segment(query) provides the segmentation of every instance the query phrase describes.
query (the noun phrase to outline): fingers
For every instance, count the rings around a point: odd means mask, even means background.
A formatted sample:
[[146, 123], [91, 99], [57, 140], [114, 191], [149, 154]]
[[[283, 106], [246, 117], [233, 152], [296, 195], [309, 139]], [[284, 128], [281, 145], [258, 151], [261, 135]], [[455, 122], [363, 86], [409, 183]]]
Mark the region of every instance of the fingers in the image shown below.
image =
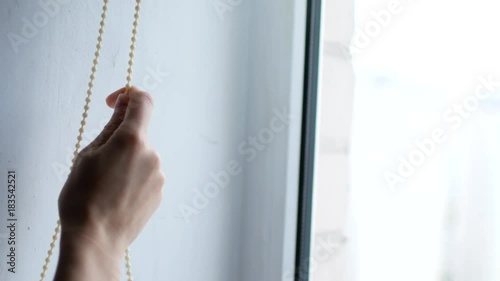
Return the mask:
[[148, 93], [141, 91], [134, 87], [132, 87], [128, 94], [129, 100], [127, 110], [123, 121], [120, 127], [120, 129], [126, 130], [144, 137], [147, 135], [147, 131], [149, 127], [149, 123], [153, 108], [153, 102], [152, 98]]
[[106, 102], [107, 104], [110, 108], [114, 108], [115, 105], [118, 97], [120, 94], [125, 93], [125, 87], [124, 87], [120, 89], [111, 94], [106, 98]]
[[129, 97], [123, 93], [119, 93], [120, 90], [112, 94], [112, 95], [116, 94], [115, 103], [111, 108], [114, 108], [114, 112], [110, 120], [103, 130], [99, 135], [91, 144], [92, 147], [99, 147], [105, 144], [113, 134], [115, 131], [121, 124], [124, 119], [127, 109], [129, 101]]

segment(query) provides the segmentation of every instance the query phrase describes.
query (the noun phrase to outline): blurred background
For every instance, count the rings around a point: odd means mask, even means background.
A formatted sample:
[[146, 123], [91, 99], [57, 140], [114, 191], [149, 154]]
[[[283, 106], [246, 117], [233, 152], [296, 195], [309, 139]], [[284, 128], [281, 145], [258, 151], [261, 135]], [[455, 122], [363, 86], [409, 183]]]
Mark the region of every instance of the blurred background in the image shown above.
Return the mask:
[[316, 174], [312, 263], [312, 281], [397, 281], [492, 281], [500, 279], [500, 247], [498, 242], [500, 222], [500, 174], [497, 170], [500, 159], [500, 109], [499, 80], [500, 38], [497, 31], [500, 21], [497, 14], [500, 4], [489, 0], [467, 1], [351, 0], [324, 0], [321, 99], [319, 117], [319, 144]]

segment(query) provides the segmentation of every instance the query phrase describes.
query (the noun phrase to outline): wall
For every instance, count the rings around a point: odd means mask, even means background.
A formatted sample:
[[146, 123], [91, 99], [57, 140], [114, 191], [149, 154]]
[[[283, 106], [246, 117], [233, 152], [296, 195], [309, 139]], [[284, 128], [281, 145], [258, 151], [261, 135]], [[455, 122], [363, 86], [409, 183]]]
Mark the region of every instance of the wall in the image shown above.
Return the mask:
[[276, 117], [275, 111], [286, 112], [290, 116], [289, 123], [283, 131], [275, 132], [275, 137], [248, 166], [245, 180], [242, 233], [243, 237], [242, 252], [242, 281], [261, 281], [292, 280], [295, 258], [295, 243], [298, 190], [298, 172], [300, 145], [302, 96], [304, 68], [306, 1], [279, 0], [275, 1], [255, 0], [252, 13], [257, 15], [250, 31], [254, 40], [250, 41], [251, 59], [249, 69], [250, 79], [249, 88], [247, 124], [249, 135], [263, 133], [266, 128], [270, 127], [270, 120]]
[[[143, 1], [133, 83], [151, 92], [156, 104], [149, 139], [162, 155], [167, 182], [163, 204], [132, 248], [133, 270], [137, 280], [273, 280], [293, 263], [296, 174], [299, 137], [303, 32], [305, 19], [304, 4], [287, 1], [269, 3], [262, 1]], [[57, 218], [56, 199], [65, 178], [71, 150], [75, 142], [96, 40], [101, 1], [7, 1], [0, 2], [0, 60], [3, 66], [0, 70], [0, 124], [1, 222], [5, 222], [4, 206], [6, 175], [8, 169], [17, 170], [17, 274], [7, 274], [5, 262], [0, 263], [0, 280], [37, 280]], [[86, 140], [91, 140], [111, 115], [103, 100], [107, 94], [124, 85], [134, 1], [110, 1], [108, 20], [87, 130]], [[281, 110], [286, 105], [297, 117], [260, 152], [254, 161], [248, 161], [238, 149], [252, 134], [258, 134], [277, 115], [273, 109]], [[221, 172], [232, 159], [243, 167], [242, 173], [230, 178], [230, 183], [213, 199], [199, 195], [213, 180], [210, 174]], [[30, 33], [22, 30], [27, 21], [37, 21], [36, 31]], [[4, 228], [0, 233], [0, 253], [6, 253]], [[197, 214], [187, 218], [180, 210], [193, 207]], [[39, 3], [57, 3], [47, 12]], [[18, 46], [12, 44], [12, 37], [20, 41]]]

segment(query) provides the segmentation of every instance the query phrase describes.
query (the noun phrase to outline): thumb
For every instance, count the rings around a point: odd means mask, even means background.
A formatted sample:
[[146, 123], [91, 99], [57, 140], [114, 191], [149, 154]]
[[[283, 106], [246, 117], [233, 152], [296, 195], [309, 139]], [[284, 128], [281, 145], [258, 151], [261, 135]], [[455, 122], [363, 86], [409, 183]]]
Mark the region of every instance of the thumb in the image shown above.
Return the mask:
[[153, 100], [150, 94], [146, 92], [141, 91], [134, 87], [132, 87], [128, 94], [129, 100], [127, 111], [124, 117], [123, 123], [120, 127], [127, 131], [136, 133], [142, 136], [146, 136], [149, 123], [153, 108]]
[[105, 144], [115, 131], [120, 125], [124, 119], [127, 109], [129, 98], [126, 94], [122, 93], [123, 94], [119, 94], [114, 107], [114, 112], [110, 120], [104, 128], [103, 130], [98, 136], [89, 146], [96, 148], [101, 146]]

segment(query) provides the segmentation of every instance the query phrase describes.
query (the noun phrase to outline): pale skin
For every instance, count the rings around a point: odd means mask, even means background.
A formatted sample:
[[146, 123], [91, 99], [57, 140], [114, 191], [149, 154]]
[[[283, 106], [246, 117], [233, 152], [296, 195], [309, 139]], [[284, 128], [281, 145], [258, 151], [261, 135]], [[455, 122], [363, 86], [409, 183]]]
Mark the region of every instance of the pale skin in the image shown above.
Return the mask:
[[148, 144], [147, 135], [150, 118], [153, 108], [153, 101], [149, 94], [132, 87], [127, 96], [122, 88], [106, 98], [107, 105], [114, 109], [113, 116], [101, 133], [92, 143], [81, 151], [72, 171], [59, 197], [59, 210], [62, 229], [61, 231], [60, 256], [54, 281], [109, 281], [120, 280], [120, 270], [126, 249], [134, 240], [160, 205], [165, 177], [161, 169], [159, 154]]

